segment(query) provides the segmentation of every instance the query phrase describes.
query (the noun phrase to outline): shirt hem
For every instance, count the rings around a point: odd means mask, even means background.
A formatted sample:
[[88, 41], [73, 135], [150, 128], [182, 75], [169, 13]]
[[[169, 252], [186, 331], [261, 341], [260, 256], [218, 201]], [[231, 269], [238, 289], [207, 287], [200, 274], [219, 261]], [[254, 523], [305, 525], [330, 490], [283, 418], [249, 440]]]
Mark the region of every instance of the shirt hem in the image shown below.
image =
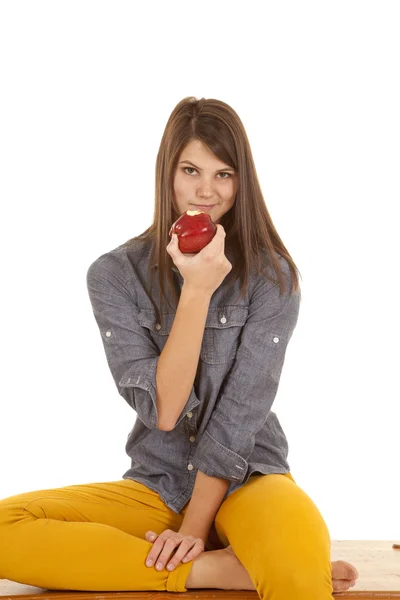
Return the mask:
[[[144, 479], [139, 477], [125, 476], [123, 474], [122, 479], [129, 479], [133, 481], [136, 481], [144, 485], [159, 495], [160, 499], [164, 502], [164, 504], [174, 512], [179, 515], [182, 509], [178, 510], [175, 506], [173, 506], [169, 503], [158, 489], [149, 485], [148, 481], [144, 480]], [[188, 502], [186, 501], [184, 505], [183, 506]]]

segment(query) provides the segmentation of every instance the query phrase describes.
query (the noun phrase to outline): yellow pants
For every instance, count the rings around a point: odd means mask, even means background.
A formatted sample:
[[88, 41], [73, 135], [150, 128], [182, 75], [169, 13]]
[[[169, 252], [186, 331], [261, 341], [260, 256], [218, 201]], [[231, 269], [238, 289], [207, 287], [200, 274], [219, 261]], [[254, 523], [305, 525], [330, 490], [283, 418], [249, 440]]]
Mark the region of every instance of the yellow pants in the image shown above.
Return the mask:
[[[159, 534], [168, 529], [178, 531], [188, 505], [178, 515], [167, 507], [156, 493], [140, 483], [130, 480], [119, 480], [113, 482], [84, 484], [24, 493], [0, 500], [0, 578], [53, 590], [112, 591], [148, 590], [179, 592], [187, 591], [185, 584], [194, 562], [180, 563], [173, 572], [146, 567], [145, 560], [153, 545], [143, 537], [149, 529]], [[215, 517], [215, 529], [224, 547], [231, 544], [233, 550], [249, 574], [261, 600], [331, 600], [333, 591], [330, 557], [330, 536], [324, 520], [313, 502], [289, 474], [255, 475], [243, 486], [231, 494], [221, 505]]]

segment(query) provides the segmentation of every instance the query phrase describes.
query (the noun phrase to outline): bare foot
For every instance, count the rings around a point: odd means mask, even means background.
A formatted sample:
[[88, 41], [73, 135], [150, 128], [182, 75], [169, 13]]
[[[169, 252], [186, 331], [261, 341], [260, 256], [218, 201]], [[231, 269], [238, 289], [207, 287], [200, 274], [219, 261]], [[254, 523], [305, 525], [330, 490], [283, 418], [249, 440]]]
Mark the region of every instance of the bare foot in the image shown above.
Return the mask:
[[[207, 587], [230, 590], [256, 590], [254, 585], [247, 571], [235, 554], [230, 545], [224, 549], [202, 553], [198, 558], [202, 559], [203, 563], [202, 572], [192, 570], [186, 583], [187, 588], [194, 588]], [[331, 563], [332, 567], [332, 584], [334, 592], [340, 592], [345, 591], [354, 586], [355, 582], [358, 577], [358, 572], [350, 563], [340, 560]], [[212, 560], [208, 565], [204, 564], [207, 559]]]
[[231, 547], [204, 552], [194, 559], [192, 568], [185, 584], [187, 589], [194, 588], [210, 588], [226, 590], [256, 590], [248, 573], [234, 553]]
[[[342, 560], [331, 562], [332, 568], [332, 584], [334, 592], [339, 592], [346, 591], [355, 585], [358, 575], [357, 569], [349, 563]], [[255, 590], [256, 589], [249, 575], [235, 554], [230, 545], [223, 550], [229, 559], [229, 571], [230, 573], [229, 582], [235, 586], [227, 589]], [[239, 585], [242, 587], [235, 587]]]
[[[235, 554], [230, 545], [222, 550], [226, 553], [227, 563], [227, 569], [229, 569], [229, 585], [235, 586], [222, 589], [231, 589], [252, 590], [256, 589], [249, 575], [244, 567]], [[349, 563], [342, 560], [331, 562], [332, 568], [332, 584], [334, 592], [346, 591], [355, 585], [358, 574], [357, 570]]]
[[332, 568], [332, 577], [333, 591], [338, 592], [347, 591], [349, 588], [354, 586], [358, 577], [358, 572], [356, 568], [349, 563], [342, 560], [331, 562]]
[[220, 551], [226, 562], [226, 568], [223, 562], [221, 562], [221, 570], [225, 568], [228, 575], [225, 583], [230, 587], [225, 587], [221, 589], [246, 590], [256, 590], [256, 589], [247, 571], [235, 554], [231, 546], [230, 545]]

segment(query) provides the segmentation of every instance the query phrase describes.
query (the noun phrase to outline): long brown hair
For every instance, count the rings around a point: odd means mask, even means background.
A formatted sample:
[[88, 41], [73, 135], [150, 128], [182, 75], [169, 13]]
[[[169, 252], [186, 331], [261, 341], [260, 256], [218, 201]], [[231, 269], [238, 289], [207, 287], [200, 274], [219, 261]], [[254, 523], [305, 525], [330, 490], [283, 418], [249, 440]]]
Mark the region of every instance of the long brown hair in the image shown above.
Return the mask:
[[[286, 260], [292, 274], [291, 294], [299, 288], [298, 269], [278, 234], [267, 209], [258, 179], [247, 134], [237, 113], [227, 103], [214, 99], [187, 97], [178, 103], [170, 115], [163, 134], [156, 160], [155, 199], [153, 222], [145, 232], [127, 241], [125, 247], [137, 240], [152, 242], [149, 264], [152, 286], [155, 270], [151, 265], [158, 264], [159, 287], [163, 298], [170, 304], [165, 293], [165, 275], [177, 308], [179, 297], [171, 270], [174, 264], [166, 249], [170, 241], [169, 230], [178, 217], [174, 203], [173, 182], [179, 158], [186, 145], [193, 140], [200, 140], [222, 161], [234, 168], [238, 175], [238, 185], [235, 201], [230, 210], [222, 216], [220, 221], [226, 232], [225, 249], [230, 249], [234, 257], [231, 271], [225, 279], [240, 280], [241, 284], [239, 299], [244, 297], [250, 272], [262, 273], [269, 277], [262, 269], [262, 262], [271, 267], [277, 276], [281, 293], [285, 292], [285, 282], [277, 252]], [[162, 318], [160, 306], [158, 317]]]

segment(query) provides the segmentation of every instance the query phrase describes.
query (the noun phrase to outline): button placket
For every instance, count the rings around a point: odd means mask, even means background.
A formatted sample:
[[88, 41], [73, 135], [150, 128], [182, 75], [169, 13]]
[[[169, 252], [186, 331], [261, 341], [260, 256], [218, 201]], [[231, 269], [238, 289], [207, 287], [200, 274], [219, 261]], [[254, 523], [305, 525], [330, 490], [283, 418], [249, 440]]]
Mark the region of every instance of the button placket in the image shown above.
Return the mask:
[[[188, 419], [192, 419], [193, 415], [193, 411], [189, 411], [186, 415]], [[192, 463], [189, 462], [187, 467], [189, 471], [193, 470], [194, 467], [193, 467]], [[189, 440], [193, 443], [196, 439], [194, 435], [190, 435]], [[189, 432], [191, 428], [189, 427]]]
[[[186, 415], [189, 420], [193, 418], [193, 412], [191, 411], [189, 411]], [[192, 431], [194, 428], [193, 424], [192, 426], [188, 423], [187, 425], [188, 433], [191, 433], [191, 429]], [[196, 439], [194, 435], [190, 435], [189, 440], [192, 442], [196, 441], [194, 440]]]

